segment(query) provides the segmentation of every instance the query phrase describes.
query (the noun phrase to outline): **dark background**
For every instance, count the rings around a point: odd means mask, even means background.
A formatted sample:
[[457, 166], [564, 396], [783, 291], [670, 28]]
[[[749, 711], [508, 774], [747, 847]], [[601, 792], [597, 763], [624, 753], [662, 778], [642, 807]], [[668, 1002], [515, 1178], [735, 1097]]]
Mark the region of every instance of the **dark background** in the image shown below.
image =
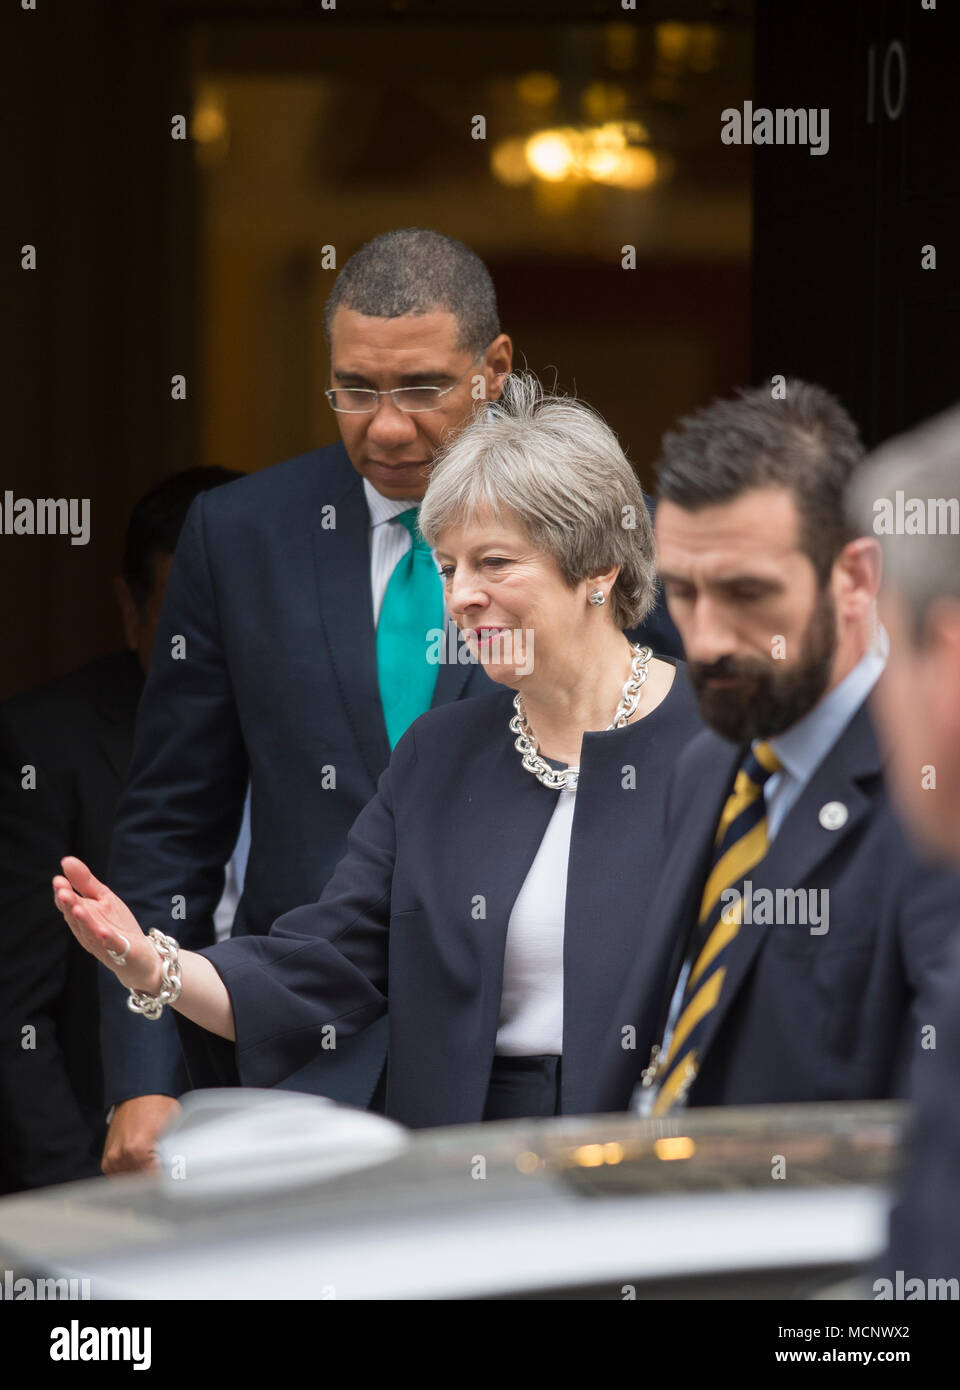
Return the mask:
[[[958, 266], [956, 14], [912, 0], [643, 3], [626, 12], [617, 0], [405, 0], [401, 3], [240, 0], [38, 0], [35, 13], [4, 6], [8, 308], [4, 345], [5, 435], [0, 495], [91, 497], [91, 544], [73, 547], [65, 536], [0, 536], [3, 640], [0, 697], [59, 674], [121, 642], [111, 587], [130, 504], [150, 485], [174, 470], [205, 462], [251, 471], [334, 438], [319, 313], [336, 270], [322, 267], [322, 247], [335, 246], [337, 267], [366, 239], [392, 226], [429, 225], [469, 242], [490, 264], [504, 323], [529, 366], [593, 403], [616, 429], [647, 483], [660, 434], [681, 413], [747, 382], [796, 372], [838, 392], [872, 443], [957, 399]], [[501, 141], [613, 116], [640, 121], [659, 176], [647, 189], [499, 180], [490, 163]], [[830, 154], [815, 158], [804, 148], [723, 146], [720, 111], [750, 99], [758, 106], [830, 107]], [[170, 117], [189, 117], [191, 140], [170, 139]], [[19, 270], [22, 244], [37, 245], [38, 270]], [[936, 244], [937, 271], [921, 271], [921, 245]], [[170, 399], [172, 374], [187, 376], [187, 400]], [[487, 116], [487, 140], [469, 138], [474, 114]], [[621, 268], [621, 246], [636, 246], [637, 270]], [[868, 119], [870, 45], [876, 70], [872, 121]]]

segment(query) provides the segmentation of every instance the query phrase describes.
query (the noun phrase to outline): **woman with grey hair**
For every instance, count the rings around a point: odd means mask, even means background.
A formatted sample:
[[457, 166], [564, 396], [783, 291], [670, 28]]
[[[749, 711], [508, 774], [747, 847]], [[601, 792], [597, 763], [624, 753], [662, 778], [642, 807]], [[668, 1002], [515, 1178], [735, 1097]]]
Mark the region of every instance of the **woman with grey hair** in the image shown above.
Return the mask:
[[499, 690], [427, 711], [400, 738], [374, 798], [355, 821], [346, 852], [319, 901], [282, 915], [266, 937], [242, 937], [190, 954], [157, 930], [145, 935], [127, 907], [74, 858], [53, 881], [56, 902], [77, 938], [130, 988], [130, 1007], [154, 1018], [168, 1002], [176, 1011], [193, 1081], [201, 1052], [216, 1067], [203, 1078], [269, 1087], [290, 1075], [338, 1037], [350, 1035], [390, 1011], [386, 1113], [411, 1127], [626, 1108], [637, 1076], [629, 1003], [618, 994], [654, 904], [650, 895], [662, 852], [665, 789], [676, 756], [701, 724], [683, 666], [631, 643], [624, 630], [639, 623], [654, 601], [653, 535], [641, 488], [611, 429], [577, 400], [545, 395], [533, 377], [511, 377], [499, 403], [485, 407], [436, 462], [418, 521], [443, 576], [446, 608], [465, 640], [447, 659], [480, 661]]

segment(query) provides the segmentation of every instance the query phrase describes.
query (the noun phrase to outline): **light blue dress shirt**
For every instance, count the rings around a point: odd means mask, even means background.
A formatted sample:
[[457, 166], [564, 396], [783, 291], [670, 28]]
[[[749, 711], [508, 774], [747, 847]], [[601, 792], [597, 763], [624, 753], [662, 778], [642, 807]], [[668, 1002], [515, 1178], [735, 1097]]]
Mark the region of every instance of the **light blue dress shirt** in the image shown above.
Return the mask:
[[784, 766], [768, 779], [764, 787], [767, 821], [768, 844], [773, 842], [785, 818], [829, 750], [838, 739], [876, 683], [886, 664], [886, 641], [880, 649], [868, 651], [841, 682], [821, 698], [811, 711], [782, 734], [766, 740]]

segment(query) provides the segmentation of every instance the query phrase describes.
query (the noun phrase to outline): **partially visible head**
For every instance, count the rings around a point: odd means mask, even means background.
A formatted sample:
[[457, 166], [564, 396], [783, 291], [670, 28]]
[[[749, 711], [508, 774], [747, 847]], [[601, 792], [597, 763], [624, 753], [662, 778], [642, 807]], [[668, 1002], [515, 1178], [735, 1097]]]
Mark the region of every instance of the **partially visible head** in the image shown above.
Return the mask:
[[145, 493], [133, 507], [125, 534], [121, 574], [114, 582], [116, 596], [120, 606], [127, 647], [137, 653], [142, 670], [146, 672], [175, 547], [190, 505], [198, 494], [243, 476], [240, 472], [217, 467], [198, 467], [174, 474]]
[[[346, 262], [337, 277], [325, 308], [324, 329], [331, 356], [330, 387], [344, 393], [352, 389], [386, 391], [401, 387], [438, 387], [445, 391], [433, 408], [406, 414], [389, 395], [381, 396], [372, 412], [337, 411], [337, 421], [352, 464], [383, 496], [416, 500], [423, 496], [434, 455], [470, 418], [477, 400], [496, 400], [512, 362], [512, 342], [501, 332], [494, 286], [484, 262], [465, 244], [431, 229], [408, 228], [390, 231], [365, 244]], [[358, 398], [339, 396], [338, 403], [361, 404]]]
[[789, 379], [783, 399], [775, 399], [768, 387], [741, 391], [737, 399], [718, 401], [683, 421], [664, 437], [658, 472], [657, 543], [659, 567], [670, 612], [680, 632], [705, 721], [734, 742], [777, 735], [802, 718], [860, 660], [871, 640], [880, 565], [876, 543], [850, 531], [842, 511], [843, 490], [862, 457], [857, 427], [838, 401], [821, 387]]
[[[442, 566], [448, 610], [493, 679], [515, 687], [521, 683], [516, 669], [529, 664], [524, 634], [534, 633], [536, 672], [545, 676], [581, 659], [585, 645], [601, 624], [613, 631], [637, 625], [653, 606], [655, 589], [652, 529], [640, 485], [611, 428], [589, 407], [576, 399], [544, 394], [534, 376], [516, 373], [508, 378], [500, 401], [480, 414], [438, 458], [420, 512], [420, 527]], [[476, 630], [517, 634], [499, 649]], [[599, 589], [605, 597], [602, 606], [589, 603], [589, 595]]]
[[932, 849], [960, 863], [960, 406], [888, 443], [872, 455], [849, 489], [846, 506], [851, 525], [876, 535], [882, 552], [883, 576], [879, 605], [880, 617], [890, 637], [891, 657], [873, 696], [888, 756], [889, 778], [899, 805], [914, 831]]

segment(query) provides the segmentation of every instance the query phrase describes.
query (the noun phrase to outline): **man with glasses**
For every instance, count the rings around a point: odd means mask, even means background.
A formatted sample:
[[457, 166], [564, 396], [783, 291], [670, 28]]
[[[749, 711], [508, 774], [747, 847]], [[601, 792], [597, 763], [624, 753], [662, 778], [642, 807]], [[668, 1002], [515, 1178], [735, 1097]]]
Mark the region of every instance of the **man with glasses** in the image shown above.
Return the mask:
[[[264, 934], [281, 913], [319, 896], [346, 847], [346, 836], [408, 724], [429, 707], [493, 688], [479, 665], [457, 659], [456, 643], [424, 640], [447, 623], [437, 566], [415, 527], [435, 451], [468, 420], [481, 401], [497, 399], [512, 365], [512, 342], [500, 329], [494, 288], [484, 263], [466, 246], [434, 231], [407, 229], [386, 233], [361, 248], [341, 269], [326, 307], [324, 325], [331, 356], [330, 400], [343, 441], [280, 464], [200, 499], [187, 520], [175, 558], [138, 725], [131, 775], [119, 812], [107, 879], [147, 928], [166, 930], [191, 950], [213, 943], [212, 916], [250, 782], [252, 819], [250, 855], [234, 932]], [[116, 1105], [103, 1160], [106, 1173], [153, 1167], [155, 1139], [173, 1115], [186, 1081], [175, 1028], [166, 1016], [147, 1030], [125, 1009], [126, 992], [104, 971], [102, 1039], [108, 1102]], [[347, 1041], [330, 1037], [328, 1051], [286, 1084], [362, 1105], [370, 1103], [384, 1066], [386, 1020]], [[644, 636], [658, 651], [672, 648], [662, 608]], [[229, 1070], [219, 1077], [191, 1077], [192, 1084], [235, 1081]], [[448, 660], [431, 664], [439, 644]]]

